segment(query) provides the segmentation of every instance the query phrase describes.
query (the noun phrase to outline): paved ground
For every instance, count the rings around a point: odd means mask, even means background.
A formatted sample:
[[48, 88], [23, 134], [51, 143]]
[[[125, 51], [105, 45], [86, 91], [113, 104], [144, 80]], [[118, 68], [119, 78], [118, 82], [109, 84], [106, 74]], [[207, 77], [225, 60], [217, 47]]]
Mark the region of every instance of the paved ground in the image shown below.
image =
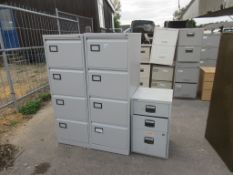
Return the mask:
[[23, 150], [21, 154], [17, 159], [13, 168], [9, 169], [5, 172], [1, 172], [0, 174], [29, 175], [37, 174], [60, 175], [145, 175], [202, 175], [232, 175], [212, 148], [205, 139], [204, 135], [209, 103], [205, 102], [188, 100], [174, 100], [172, 116], [172, 128], [170, 154], [170, 158], [166, 160], [135, 154], [128, 156], [123, 156], [104, 152], [57, 144], [54, 132], [53, 112], [50, 104], [43, 109], [31, 120], [24, 126], [18, 129], [15, 135], [9, 138], [11, 143], [21, 146]]

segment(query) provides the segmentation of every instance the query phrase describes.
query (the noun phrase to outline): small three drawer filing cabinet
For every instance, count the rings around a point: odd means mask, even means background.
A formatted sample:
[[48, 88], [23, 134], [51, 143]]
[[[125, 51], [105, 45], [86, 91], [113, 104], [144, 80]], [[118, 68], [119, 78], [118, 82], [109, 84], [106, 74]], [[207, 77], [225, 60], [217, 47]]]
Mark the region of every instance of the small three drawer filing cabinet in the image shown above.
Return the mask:
[[49, 76], [49, 80], [52, 97], [52, 102], [54, 110], [56, 121], [56, 128], [58, 141], [61, 143], [67, 144], [87, 147], [88, 145], [89, 126], [88, 121], [88, 110], [87, 103], [88, 103], [86, 87], [85, 63], [84, 54], [83, 35], [51, 35], [49, 36], [44, 36], [45, 51], [48, 68]]
[[130, 151], [130, 99], [139, 85], [140, 55], [141, 39], [139, 34], [86, 34], [85, 36], [87, 68], [87, 74], [88, 94], [90, 113], [90, 144], [91, 148], [122, 154], [128, 155]]
[[134, 152], [164, 158], [168, 158], [169, 148], [170, 121], [171, 119], [171, 109], [173, 94], [173, 90], [169, 89], [161, 89], [157, 88], [153, 89], [140, 87], [136, 92], [132, 98], [132, 104], [131, 127], [132, 125], [131, 132], [131, 146], [132, 152]]

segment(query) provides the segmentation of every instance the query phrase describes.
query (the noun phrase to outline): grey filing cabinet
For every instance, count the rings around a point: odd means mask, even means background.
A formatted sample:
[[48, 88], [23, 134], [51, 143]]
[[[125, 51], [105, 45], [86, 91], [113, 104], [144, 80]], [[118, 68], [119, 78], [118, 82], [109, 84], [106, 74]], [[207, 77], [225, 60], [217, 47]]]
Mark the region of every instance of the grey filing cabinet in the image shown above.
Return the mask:
[[171, 124], [171, 107], [173, 95], [173, 90], [169, 89], [149, 88], [140, 87], [136, 92], [132, 98], [132, 104], [131, 127], [132, 125], [131, 132], [131, 148], [133, 152], [164, 158], [168, 158], [169, 150], [170, 122]]
[[130, 150], [130, 99], [139, 85], [140, 62], [141, 34], [93, 34], [85, 34], [85, 49], [87, 65], [87, 75], [88, 97], [90, 116], [90, 148], [97, 149], [127, 155], [129, 154]]
[[205, 34], [203, 35], [202, 46], [201, 53], [200, 66], [208, 66], [215, 67], [217, 62], [219, 46], [221, 35], [220, 33], [213, 33], [209, 34]]
[[196, 98], [199, 79], [199, 70], [201, 54], [202, 45], [203, 33], [203, 29], [201, 28], [187, 28], [183, 29], [179, 29], [179, 35], [177, 48], [176, 53], [176, 63], [174, 79], [174, 97], [181, 98]]
[[52, 102], [54, 110], [56, 123], [56, 129], [58, 141], [61, 143], [80, 146], [88, 147], [89, 133], [88, 114], [88, 110], [87, 103], [88, 103], [86, 87], [85, 63], [84, 54], [83, 35], [49, 35], [44, 37], [44, 41], [46, 58], [48, 69], [50, 88], [52, 96]]

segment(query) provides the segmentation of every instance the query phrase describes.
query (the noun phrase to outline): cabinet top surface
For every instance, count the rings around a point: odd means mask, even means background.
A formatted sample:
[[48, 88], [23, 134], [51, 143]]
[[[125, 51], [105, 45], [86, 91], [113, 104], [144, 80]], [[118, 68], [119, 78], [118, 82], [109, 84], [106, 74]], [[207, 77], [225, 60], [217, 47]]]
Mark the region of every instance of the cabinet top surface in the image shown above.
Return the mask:
[[215, 73], [216, 68], [214, 67], [201, 67], [201, 70], [206, 73]]
[[133, 96], [132, 99], [142, 100], [147, 101], [155, 101], [160, 102], [171, 103], [173, 98], [173, 90], [169, 89], [152, 88], [139, 87]]

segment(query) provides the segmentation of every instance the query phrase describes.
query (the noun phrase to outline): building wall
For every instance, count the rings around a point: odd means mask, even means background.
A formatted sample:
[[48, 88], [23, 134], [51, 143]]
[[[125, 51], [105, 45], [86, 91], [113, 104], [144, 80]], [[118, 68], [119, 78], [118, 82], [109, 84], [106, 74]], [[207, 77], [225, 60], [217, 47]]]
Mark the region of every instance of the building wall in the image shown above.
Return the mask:
[[191, 5], [189, 6], [188, 10], [184, 13], [183, 18], [183, 20], [186, 20], [194, 17], [199, 16], [199, 1], [201, 0], [193, 0]]
[[221, 10], [221, 5], [223, 4], [223, 0], [200, 0], [200, 4], [199, 8], [200, 6], [199, 14], [198, 16], [204, 15], [208, 13], [209, 12], [213, 12]]
[[233, 1], [231, 0], [225, 0], [225, 7], [228, 8], [233, 7]]

